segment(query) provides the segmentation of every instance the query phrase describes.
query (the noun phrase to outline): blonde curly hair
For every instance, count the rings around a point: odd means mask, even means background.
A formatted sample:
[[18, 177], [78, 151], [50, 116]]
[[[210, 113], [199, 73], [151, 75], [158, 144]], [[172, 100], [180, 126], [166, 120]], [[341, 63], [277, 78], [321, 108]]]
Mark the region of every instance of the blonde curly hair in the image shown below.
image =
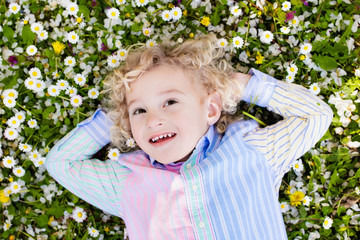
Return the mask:
[[132, 136], [131, 132], [128, 112], [126, 100], [126, 92], [130, 91], [130, 83], [137, 80], [146, 72], [159, 65], [166, 64], [170, 66], [179, 67], [194, 76], [193, 81], [198, 81], [208, 94], [217, 91], [221, 97], [222, 107], [221, 117], [215, 125], [218, 132], [222, 133], [226, 130], [226, 126], [237, 118], [233, 116], [237, 109], [237, 105], [241, 99], [243, 90], [241, 85], [236, 79], [232, 78], [234, 71], [233, 67], [224, 59], [225, 53], [223, 49], [216, 46], [217, 40], [216, 35], [210, 34], [201, 38], [187, 41], [179, 45], [172, 45], [169, 43], [164, 43], [148, 48], [143, 47], [129, 51], [125, 65], [120, 66], [107, 76], [104, 81], [105, 91], [109, 93], [109, 97], [105, 103], [108, 114], [110, 118], [114, 123], [111, 129], [111, 140], [113, 144], [123, 151], [128, 151], [130, 147], [126, 146], [126, 141]]

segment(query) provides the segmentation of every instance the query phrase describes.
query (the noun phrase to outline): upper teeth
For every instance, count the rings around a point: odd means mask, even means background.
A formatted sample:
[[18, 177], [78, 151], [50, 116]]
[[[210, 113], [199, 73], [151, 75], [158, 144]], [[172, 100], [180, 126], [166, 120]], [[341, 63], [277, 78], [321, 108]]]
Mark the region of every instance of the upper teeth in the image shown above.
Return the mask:
[[161, 139], [167, 137], [171, 137], [175, 135], [175, 134], [170, 133], [168, 134], [160, 135], [156, 137], [151, 139], [151, 141], [155, 142], [159, 139]]

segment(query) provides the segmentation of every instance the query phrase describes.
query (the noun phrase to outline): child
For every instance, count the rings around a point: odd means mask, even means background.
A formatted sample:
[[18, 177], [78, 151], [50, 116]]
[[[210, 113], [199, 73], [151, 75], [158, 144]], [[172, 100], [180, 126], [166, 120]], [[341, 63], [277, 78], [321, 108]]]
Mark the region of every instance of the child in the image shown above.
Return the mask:
[[[231, 66], [223, 60], [224, 54], [221, 49], [216, 48], [216, 39], [212, 34], [201, 39], [188, 41], [177, 47], [163, 45], [136, 51], [128, 56], [126, 66], [121, 67], [108, 76], [106, 83], [111, 92], [109, 101], [111, 106], [107, 114], [100, 109], [90, 118], [81, 123], [55, 145], [48, 155], [46, 165], [49, 172], [57, 181], [82, 199], [107, 212], [124, 219], [131, 239], [287, 239], [286, 232], [278, 200], [278, 192], [283, 175], [291, 168], [293, 162], [312, 147], [326, 131], [332, 119], [332, 111], [324, 102], [300, 86], [279, 81], [254, 69], [248, 74], [235, 73]], [[240, 99], [265, 107], [283, 116], [283, 121], [261, 129], [255, 121], [235, 120], [231, 118]], [[130, 137], [134, 138], [140, 150], [120, 154], [117, 160], [99, 161], [91, 157], [110, 141], [124, 151], [126, 142]]]

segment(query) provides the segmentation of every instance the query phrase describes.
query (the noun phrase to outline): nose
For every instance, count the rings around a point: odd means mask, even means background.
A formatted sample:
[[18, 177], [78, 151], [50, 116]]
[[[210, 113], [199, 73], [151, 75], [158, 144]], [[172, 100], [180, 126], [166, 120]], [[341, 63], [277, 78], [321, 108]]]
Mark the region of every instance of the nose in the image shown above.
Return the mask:
[[157, 112], [148, 112], [147, 117], [147, 127], [149, 128], [153, 128], [159, 126], [161, 126], [163, 124], [164, 120], [161, 114]]

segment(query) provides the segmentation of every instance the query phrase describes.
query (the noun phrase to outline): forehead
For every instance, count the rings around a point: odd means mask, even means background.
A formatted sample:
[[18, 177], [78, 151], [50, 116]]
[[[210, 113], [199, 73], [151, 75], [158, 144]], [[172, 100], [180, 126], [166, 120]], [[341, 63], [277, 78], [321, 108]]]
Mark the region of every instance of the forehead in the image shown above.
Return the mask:
[[205, 91], [200, 86], [196, 78], [191, 71], [187, 71], [179, 67], [165, 64], [154, 67], [146, 72], [133, 82], [129, 83], [130, 92], [126, 93], [127, 102], [131, 101], [134, 97], [148, 96], [159, 93], [164, 92], [171, 90], [177, 90], [183, 92], [187, 94], [192, 94], [201, 95]]

